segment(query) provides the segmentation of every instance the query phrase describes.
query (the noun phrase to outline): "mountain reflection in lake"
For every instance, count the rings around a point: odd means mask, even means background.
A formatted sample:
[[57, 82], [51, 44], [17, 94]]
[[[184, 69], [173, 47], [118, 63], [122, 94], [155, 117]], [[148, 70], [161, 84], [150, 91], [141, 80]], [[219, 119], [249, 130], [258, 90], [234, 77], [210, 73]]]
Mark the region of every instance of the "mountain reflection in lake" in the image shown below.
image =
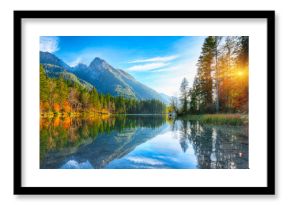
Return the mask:
[[144, 169], [151, 168], [158, 169], [162, 168], [169, 169], [243, 169], [248, 168], [248, 130], [246, 126], [217, 126], [202, 124], [197, 121], [193, 121], [180, 119], [173, 121], [168, 119], [163, 115], [120, 115], [116, 116], [88, 119], [76, 119], [66, 118], [64, 119], [56, 118], [52, 120], [41, 119], [40, 144], [40, 168], [45, 169], [97, 169], [101, 168], [114, 169]]

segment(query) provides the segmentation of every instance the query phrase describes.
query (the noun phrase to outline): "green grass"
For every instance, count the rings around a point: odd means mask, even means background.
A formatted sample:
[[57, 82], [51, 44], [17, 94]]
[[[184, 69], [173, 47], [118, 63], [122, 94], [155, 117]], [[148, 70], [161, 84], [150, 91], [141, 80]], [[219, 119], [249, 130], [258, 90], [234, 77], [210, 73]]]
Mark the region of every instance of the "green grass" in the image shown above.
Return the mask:
[[248, 115], [242, 114], [204, 114], [202, 115], [190, 115], [184, 116], [185, 119], [201, 121], [199, 122], [203, 123], [218, 125], [243, 125], [248, 124]]

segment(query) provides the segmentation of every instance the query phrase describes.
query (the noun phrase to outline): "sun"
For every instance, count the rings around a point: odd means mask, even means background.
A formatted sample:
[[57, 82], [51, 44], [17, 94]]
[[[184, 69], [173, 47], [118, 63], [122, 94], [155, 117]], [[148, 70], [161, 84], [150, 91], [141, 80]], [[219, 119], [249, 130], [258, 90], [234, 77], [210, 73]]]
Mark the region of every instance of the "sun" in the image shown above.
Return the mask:
[[237, 74], [238, 76], [242, 77], [244, 74], [244, 72], [242, 71], [238, 71]]

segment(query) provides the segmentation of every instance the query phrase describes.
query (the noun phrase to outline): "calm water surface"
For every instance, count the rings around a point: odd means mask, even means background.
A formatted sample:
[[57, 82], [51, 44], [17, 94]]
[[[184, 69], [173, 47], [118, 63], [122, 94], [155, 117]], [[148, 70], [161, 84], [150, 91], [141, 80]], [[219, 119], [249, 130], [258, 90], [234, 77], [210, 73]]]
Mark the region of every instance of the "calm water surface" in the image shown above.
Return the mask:
[[41, 120], [40, 143], [40, 168], [45, 169], [145, 169], [149, 168], [158, 169], [243, 169], [248, 168], [248, 131], [247, 126], [216, 126], [204, 124], [197, 121], [179, 119], [175, 120], [171, 120], [161, 115], [124, 115], [122, 116], [114, 116], [87, 120], [81, 119], [64, 119], [56, 118], [52, 120]]

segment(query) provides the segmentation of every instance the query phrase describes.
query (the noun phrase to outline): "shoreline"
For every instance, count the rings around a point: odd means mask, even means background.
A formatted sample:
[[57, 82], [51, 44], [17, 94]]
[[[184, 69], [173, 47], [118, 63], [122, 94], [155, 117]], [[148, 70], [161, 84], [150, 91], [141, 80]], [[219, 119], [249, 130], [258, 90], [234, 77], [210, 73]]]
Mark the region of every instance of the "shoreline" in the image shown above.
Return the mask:
[[194, 120], [199, 121], [202, 123], [212, 124], [217, 125], [248, 125], [248, 114], [230, 113], [222, 113], [220, 114], [209, 114], [191, 115], [180, 115], [176, 117], [177, 119], [181, 117], [181, 118], [190, 120]]
[[54, 118], [59, 117], [63, 118], [70, 117], [87, 117], [104, 116], [108, 116], [112, 114], [110, 113], [94, 112], [57, 112], [59, 113], [51, 112], [47, 112], [43, 113], [40, 113], [40, 118]]
[[[248, 123], [248, 114], [230, 113], [222, 113], [220, 114], [211, 114], [185, 115], [178, 115], [173, 119], [179, 119], [194, 120], [199, 121], [202, 123], [212, 124], [219, 125], [247, 125]], [[42, 113], [40, 114], [40, 118], [46, 119], [59, 118], [63, 118], [72, 117], [70, 118], [87, 117], [91, 118], [98, 117], [120, 116], [160, 116], [164, 115], [168, 116], [169, 113], [157, 114], [128, 114], [124, 113], [120, 114], [116, 113], [92, 112], [65, 112], [61, 113], [49, 112], [45, 112], [47, 113]]]

